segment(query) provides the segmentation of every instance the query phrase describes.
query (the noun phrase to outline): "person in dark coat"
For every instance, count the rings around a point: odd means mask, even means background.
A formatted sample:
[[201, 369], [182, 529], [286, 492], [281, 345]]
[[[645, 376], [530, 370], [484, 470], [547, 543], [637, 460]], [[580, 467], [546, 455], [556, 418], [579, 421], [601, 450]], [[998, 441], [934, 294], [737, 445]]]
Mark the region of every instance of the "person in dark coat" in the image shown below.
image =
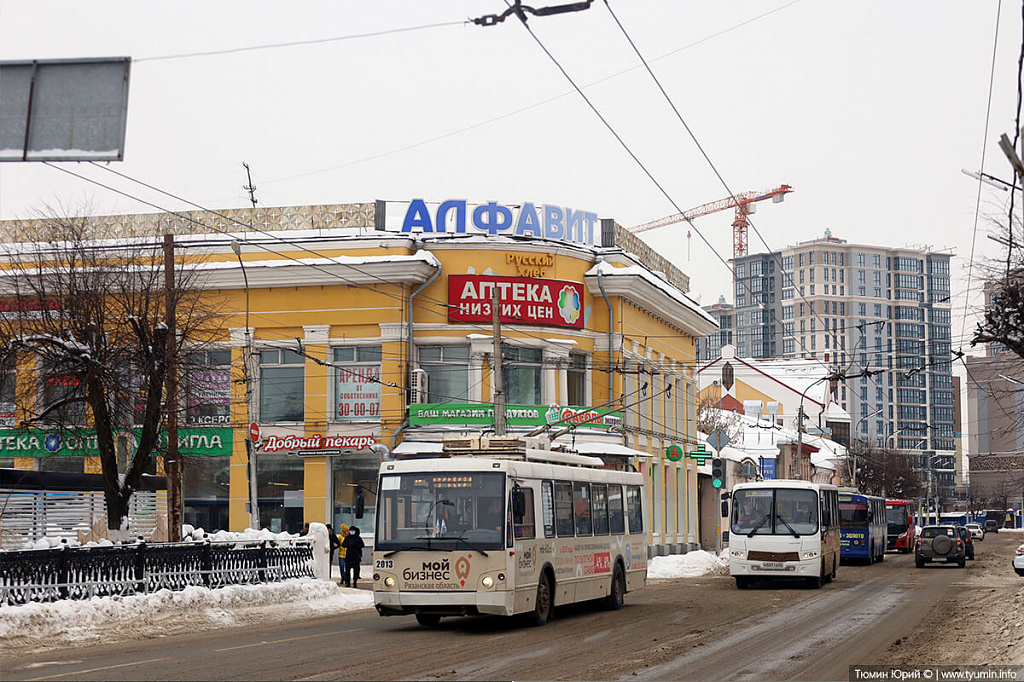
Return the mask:
[[343, 577], [343, 583], [347, 586], [357, 589], [363, 548], [366, 546], [360, 536], [360, 531], [357, 526], [350, 527], [348, 536], [342, 541], [341, 545], [345, 550], [345, 571]]
[[[334, 532], [331, 524], [326, 524], [329, 542], [330, 563], [332, 566], [336, 558], [340, 558], [337, 554], [341, 544], [340, 540]], [[339, 567], [341, 566], [341, 562], [339, 560]]]

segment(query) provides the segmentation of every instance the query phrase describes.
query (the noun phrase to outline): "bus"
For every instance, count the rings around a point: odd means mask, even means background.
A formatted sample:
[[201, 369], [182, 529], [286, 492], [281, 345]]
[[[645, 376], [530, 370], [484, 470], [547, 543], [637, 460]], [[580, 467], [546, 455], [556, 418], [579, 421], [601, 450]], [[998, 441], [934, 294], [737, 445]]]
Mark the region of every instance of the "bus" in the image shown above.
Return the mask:
[[840, 531], [838, 490], [836, 486], [799, 480], [776, 479], [736, 485], [731, 495], [732, 504], [729, 553], [730, 574], [735, 577], [737, 588], [744, 589], [754, 580], [760, 578], [802, 578], [809, 587], [818, 588], [835, 578], [840, 560]]
[[916, 524], [914, 518], [916, 510], [916, 505], [912, 500], [886, 499], [887, 549], [907, 553], [911, 552], [914, 548], [916, 540]]
[[840, 552], [841, 560], [852, 561], [864, 561], [871, 563], [883, 561], [887, 547], [887, 527], [886, 502], [884, 498], [849, 492], [839, 492], [840, 525], [841, 529]]
[[382, 616], [413, 615], [422, 626], [435, 627], [443, 616], [524, 614], [531, 625], [544, 625], [555, 606], [600, 599], [612, 610], [622, 607], [625, 594], [646, 586], [648, 544], [644, 526], [645, 479], [641, 473], [607, 469], [601, 458], [539, 449], [492, 451], [485, 437], [461, 452], [444, 449], [440, 457], [382, 462], [380, 466], [372, 573], [375, 609]]

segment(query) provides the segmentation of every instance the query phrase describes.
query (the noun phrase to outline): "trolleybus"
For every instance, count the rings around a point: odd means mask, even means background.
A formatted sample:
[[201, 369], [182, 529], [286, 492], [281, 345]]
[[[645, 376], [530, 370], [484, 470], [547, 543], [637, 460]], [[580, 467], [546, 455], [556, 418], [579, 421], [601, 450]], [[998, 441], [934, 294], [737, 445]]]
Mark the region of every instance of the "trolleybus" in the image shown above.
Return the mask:
[[505, 616], [524, 614], [536, 626], [546, 622], [553, 607], [588, 600], [603, 600], [611, 610], [620, 608], [625, 594], [646, 585], [647, 539], [644, 530], [644, 478], [640, 473], [606, 469], [600, 458], [544, 450], [490, 451], [487, 440], [460, 453], [446, 451], [442, 457], [384, 462], [380, 466], [373, 562], [374, 606], [381, 616], [414, 615], [421, 626], [435, 626], [443, 616], [487, 614]]
[[847, 561], [864, 561], [871, 563], [883, 561], [887, 547], [887, 529], [886, 502], [884, 498], [840, 491], [839, 497], [840, 525], [841, 529], [840, 552], [841, 559]]
[[833, 485], [781, 479], [736, 485], [731, 495], [732, 507], [729, 542], [730, 573], [735, 577], [738, 589], [745, 589], [754, 578], [801, 578], [810, 586], [817, 588], [835, 578], [840, 559], [840, 535], [838, 489]]
[[887, 549], [907, 553], [913, 550], [916, 540], [916, 526], [914, 518], [916, 507], [915, 503], [909, 500], [889, 499], [886, 501], [887, 543]]

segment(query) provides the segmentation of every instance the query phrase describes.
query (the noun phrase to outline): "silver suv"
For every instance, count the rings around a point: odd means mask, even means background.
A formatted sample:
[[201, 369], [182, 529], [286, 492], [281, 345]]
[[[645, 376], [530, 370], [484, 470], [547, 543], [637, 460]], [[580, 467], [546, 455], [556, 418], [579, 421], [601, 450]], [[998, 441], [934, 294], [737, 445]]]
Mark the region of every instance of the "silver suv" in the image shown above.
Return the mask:
[[916, 543], [915, 555], [915, 563], [918, 568], [924, 567], [925, 564], [934, 561], [947, 563], [956, 562], [960, 568], [966, 567], [966, 547], [959, 534], [957, 527], [953, 525], [937, 525], [924, 527]]

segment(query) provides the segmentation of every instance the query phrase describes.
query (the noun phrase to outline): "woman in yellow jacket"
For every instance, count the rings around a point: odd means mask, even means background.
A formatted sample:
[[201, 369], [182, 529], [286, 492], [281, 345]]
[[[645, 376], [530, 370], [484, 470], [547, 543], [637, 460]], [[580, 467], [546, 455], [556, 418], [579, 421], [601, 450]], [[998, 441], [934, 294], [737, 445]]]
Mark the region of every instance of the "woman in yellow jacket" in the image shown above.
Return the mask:
[[[345, 562], [346, 548], [343, 546], [339, 546], [338, 551], [338, 561], [343, 585], [348, 575], [345, 569]], [[349, 526], [343, 523], [340, 527], [339, 532], [337, 537], [339, 544], [348, 536]]]

